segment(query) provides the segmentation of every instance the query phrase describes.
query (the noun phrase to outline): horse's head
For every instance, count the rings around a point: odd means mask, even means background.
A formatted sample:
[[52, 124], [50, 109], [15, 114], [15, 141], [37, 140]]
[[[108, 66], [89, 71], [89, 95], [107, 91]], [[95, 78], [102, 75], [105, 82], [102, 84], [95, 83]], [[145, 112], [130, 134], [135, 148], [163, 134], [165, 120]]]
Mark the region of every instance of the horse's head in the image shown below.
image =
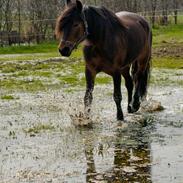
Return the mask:
[[86, 38], [87, 34], [87, 24], [84, 13], [83, 12], [83, 7], [82, 3], [78, 0], [74, 3], [69, 0], [67, 0], [66, 7], [61, 16], [59, 17], [58, 18], [56, 28], [56, 35], [59, 40], [60, 40], [59, 47], [59, 51], [63, 57], [64, 56], [69, 57], [74, 49]]

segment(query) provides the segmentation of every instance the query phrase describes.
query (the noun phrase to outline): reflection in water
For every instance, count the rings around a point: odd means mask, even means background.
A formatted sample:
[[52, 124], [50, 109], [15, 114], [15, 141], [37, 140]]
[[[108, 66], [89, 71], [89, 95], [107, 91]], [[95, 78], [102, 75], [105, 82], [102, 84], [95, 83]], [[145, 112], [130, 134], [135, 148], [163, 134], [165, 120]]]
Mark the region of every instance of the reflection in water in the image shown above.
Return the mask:
[[[130, 139], [126, 139], [126, 142], [123, 141], [125, 134], [118, 129], [114, 135], [116, 136], [112, 139], [111, 146], [108, 148], [112, 149], [113, 158], [113, 162], [110, 168], [105, 171], [101, 172], [96, 169], [98, 163], [97, 160], [97, 156], [102, 156], [105, 158], [103, 146], [100, 142], [97, 149], [97, 154], [94, 146], [95, 142], [91, 140], [96, 138], [89, 138], [92, 136], [88, 135], [89, 140], [85, 135], [85, 155], [87, 164], [86, 177], [86, 182], [94, 182], [98, 181], [111, 182], [117, 182], [128, 183], [130, 182], [151, 183], [151, 169], [150, 162], [151, 164], [150, 151], [150, 147], [148, 142], [139, 143], [138, 140], [131, 144], [125, 143]], [[134, 133], [132, 138], [135, 139], [138, 139], [138, 135], [144, 135], [141, 133], [137, 133], [134, 138]], [[143, 136], [139, 137], [143, 139]], [[106, 161], [108, 160], [103, 160]]]

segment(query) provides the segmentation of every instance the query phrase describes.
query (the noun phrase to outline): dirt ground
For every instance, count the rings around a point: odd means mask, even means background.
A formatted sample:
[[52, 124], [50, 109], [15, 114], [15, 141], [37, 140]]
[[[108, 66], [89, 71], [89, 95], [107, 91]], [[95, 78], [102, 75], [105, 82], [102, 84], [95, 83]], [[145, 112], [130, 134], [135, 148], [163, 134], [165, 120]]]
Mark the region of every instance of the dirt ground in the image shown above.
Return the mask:
[[164, 42], [164, 44], [163, 44], [159, 47], [157, 47], [153, 48], [153, 56], [156, 57], [162, 57], [166, 56], [166, 57], [181, 58], [179, 57], [183, 58], [183, 44], [181, 43], [180, 45], [176, 43], [177, 44], [170, 43], [172, 44]]
[[[112, 97], [112, 84], [97, 85], [94, 92], [94, 99], [91, 118], [92, 124], [90, 127], [80, 127], [74, 125], [73, 116], [77, 119], [83, 111], [83, 105], [84, 87], [79, 87], [67, 92], [61, 88], [52, 90], [32, 92], [28, 92], [12, 91], [13, 100], [0, 100], [0, 183], [23, 183], [27, 182], [42, 183], [81, 182], [128, 182], [179, 183], [183, 182], [183, 148], [183, 87], [176, 84], [176, 80], [182, 80], [183, 71], [179, 70], [175, 77], [174, 71], [170, 70], [166, 71], [156, 71], [152, 74], [154, 79], [157, 75], [160, 80], [164, 80], [164, 84], [154, 83], [150, 86], [148, 94], [148, 102], [144, 103], [144, 110], [132, 115], [127, 114], [126, 109], [127, 103], [126, 90], [123, 85], [123, 107], [125, 115], [126, 123], [119, 123], [115, 118], [116, 109]], [[146, 112], [150, 103], [156, 104], [158, 100], [158, 105], [163, 106], [164, 110]], [[7, 92], [0, 90], [1, 97]], [[170, 85], [168, 84], [169, 78], [173, 79]], [[159, 78], [159, 72], [164, 74]]]

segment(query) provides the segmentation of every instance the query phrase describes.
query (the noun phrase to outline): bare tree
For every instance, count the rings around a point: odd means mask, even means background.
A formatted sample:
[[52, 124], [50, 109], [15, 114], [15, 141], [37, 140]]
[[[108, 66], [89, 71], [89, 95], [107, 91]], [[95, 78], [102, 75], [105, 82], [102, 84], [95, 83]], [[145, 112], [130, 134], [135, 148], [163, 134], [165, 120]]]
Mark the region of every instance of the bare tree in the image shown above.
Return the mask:
[[12, 0], [5, 0], [4, 3], [4, 23], [5, 21], [4, 26], [5, 31], [7, 31], [7, 36], [9, 44], [9, 45], [13, 44], [11, 43], [11, 39], [10, 32], [11, 32], [13, 27], [12, 12], [14, 4], [14, 1]]
[[161, 0], [160, 3], [161, 1], [162, 15], [161, 24], [163, 25], [167, 25], [168, 23], [168, 7], [170, 2], [166, 0]]
[[179, 6], [179, 0], [173, 0], [174, 16], [175, 25], [176, 24], [177, 24], [178, 8]]
[[151, 9], [152, 13], [151, 11], [152, 15], [151, 18], [152, 26], [154, 27], [155, 26], [156, 12], [157, 4], [157, 0], [152, 0], [150, 1], [151, 7]]
[[[54, 33], [55, 21], [56, 17], [60, 14], [63, 9], [65, 5], [65, 0], [0, 0], [0, 39], [4, 38], [5, 40], [0, 42], [7, 42], [10, 44], [17, 41], [11, 41], [12, 37], [19, 36], [19, 44], [22, 40], [30, 42], [35, 41], [38, 43], [45, 40], [54, 39]], [[183, 0], [81, 0], [84, 4], [89, 5], [100, 6], [104, 6], [113, 11], [114, 12], [125, 11], [129, 11], [136, 12], [146, 17], [151, 22], [153, 27], [157, 23], [159, 23], [159, 16], [161, 24], [166, 25], [168, 24], [168, 17], [170, 16], [174, 17], [175, 24], [179, 23], [178, 22], [178, 13], [183, 7]]]

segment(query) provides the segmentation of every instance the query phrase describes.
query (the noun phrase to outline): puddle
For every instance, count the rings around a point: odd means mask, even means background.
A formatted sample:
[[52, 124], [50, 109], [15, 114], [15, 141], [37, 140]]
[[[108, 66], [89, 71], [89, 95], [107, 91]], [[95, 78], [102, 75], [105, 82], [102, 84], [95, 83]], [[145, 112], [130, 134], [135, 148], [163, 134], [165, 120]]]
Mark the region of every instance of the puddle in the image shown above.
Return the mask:
[[[1, 163], [0, 172], [0, 182], [16, 183], [27, 182], [143, 182], [166, 183], [170, 182], [179, 183], [183, 181], [182, 168], [183, 170], [183, 136], [182, 132], [183, 128], [183, 116], [182, 107], [183, 89], [179, 88], [164, 87], [150, 88], [148, 97], [160, 102], [165, 109], [163, 111], [150, 113], [143, 112], [132, 115], [127, 114], [126, 110], [126, 95], [123, 91], [123, 107], [127, 123], [121, 125], [115, 119], [116, 108], [112, 98], [109, 94], [112, 85], [103, 86], [97, 86], [94, 93], [94, 100], [92, 110], [92, 126], [87, 128], [75, 127], [72, 122], [71, 114], [79, 114], [83, 109], [83, 99], [84, 91], [78, 91], [67, 94], [60, 90], [44, 92], [40, 92], [32, 94], [24, 93], [15, 93], [19, 100], [4, 101], [0, 100], [0, 159]], [[29, 133], [29, 129], [37, 129], [36, 133]]]

